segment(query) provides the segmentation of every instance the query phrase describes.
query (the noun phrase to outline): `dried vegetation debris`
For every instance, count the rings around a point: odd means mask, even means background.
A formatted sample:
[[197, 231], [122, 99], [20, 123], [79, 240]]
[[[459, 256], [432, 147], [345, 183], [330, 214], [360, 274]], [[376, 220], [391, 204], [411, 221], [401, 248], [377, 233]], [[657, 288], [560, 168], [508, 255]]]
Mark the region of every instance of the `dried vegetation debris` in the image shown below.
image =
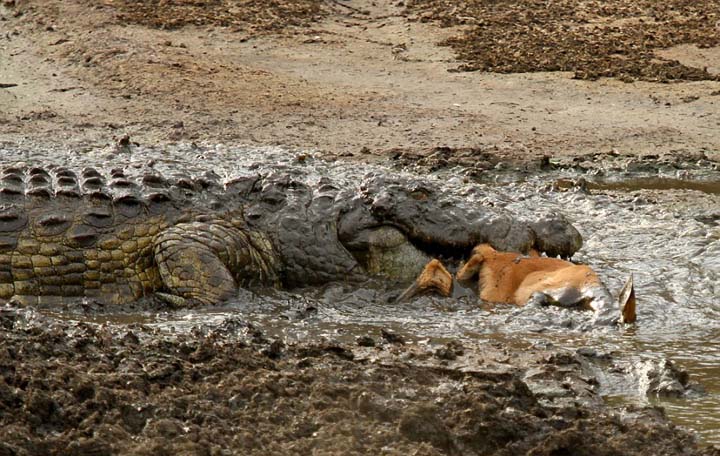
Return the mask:
[[317, 20], [325, 14], [323, 6], [325, 2], [321, 0], [151, 0], [111, 0], [105, 3], [118, 10], [118, 19], [125, 22], [167, 29], [173, 29], [188, 25], [199, 25], [229, 26], [254, 31], [278, 31], [290, 26], [302, 26]]
[[442, 43], [453, 48], [464, 63], [458, 69], [470, 71], [477, 70], [505, 73], [549, 71], [571, 71], [579, 79], [596, 79], [600, 77], [615, 77], [627, 82], [638, 80], [666, 82], [680, 80], [719, 80], [720, 76], [711, 74], [704, 68], [692, 68], [677, 61], [659, 58], [654, 51], [684, 44], [693, 44], [701, 48], [720, 46], [720, 0], [697, 2], [685, 0], [671, 0], [660, 2], [652, 0], [560, 0], [551, 2], [536, 0], [409, 0], [406, 7], [420, 22], [438, 21], [445, 26], [466, 25], [467, 29], [462, 34], [447, 39]]

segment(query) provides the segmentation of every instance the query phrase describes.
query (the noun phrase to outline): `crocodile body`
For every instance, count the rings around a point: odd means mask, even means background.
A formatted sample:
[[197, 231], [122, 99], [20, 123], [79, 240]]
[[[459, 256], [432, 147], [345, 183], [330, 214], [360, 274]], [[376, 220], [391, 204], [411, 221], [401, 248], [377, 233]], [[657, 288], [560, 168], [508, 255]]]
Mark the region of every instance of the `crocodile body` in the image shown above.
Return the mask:
[[152, 171], [129, 176], [122, 170], [103, 172], [90, 168], [77, 171], [60, 167], [22, 167], [6, 168], [0, 175], [0, 299], [32, 304], [82, 297], [123, 304], [154, 294], [180, 305], [209, 304], [232, 298], [240, 287], [262, 285], [294, 287], [338, 280], [363, 279], [369, 271], [412, 278], [430, 256], [423, 252], [468, 251], [479, 242], [489, 242], [500, 249], [524, 251], [534, 247], [554, 255], [570, 256], [582, 245], [579, 233], [560, 216], [540, 216], [526, 221], [498, 209], [466, 205], [427, 183], [371, 174], [355, 188], [341, 187], [326, 179], [309, 184], [294, 172], [245, 175], [226, 182], [215, 175], [164, 177]]

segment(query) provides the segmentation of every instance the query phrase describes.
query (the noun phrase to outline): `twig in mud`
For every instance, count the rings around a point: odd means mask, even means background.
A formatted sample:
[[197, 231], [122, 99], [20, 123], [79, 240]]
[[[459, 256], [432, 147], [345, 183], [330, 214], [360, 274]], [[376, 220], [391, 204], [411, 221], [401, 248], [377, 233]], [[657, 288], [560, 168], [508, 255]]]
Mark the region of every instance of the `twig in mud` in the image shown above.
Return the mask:
[[342, 7], [346, 8], [359, 14], [366, 15], [368, 14], [368, 12], [351, 6], [350, 5], [346, 5], [340, 2], [340, 0], [328, 0], [332, 3]]
[[51, 88], [50, 92], [66, 92], [78, 89], [83, 89], [83, 87], [77, 86], [71, 86], [73, 87], [69, 87], [52, 89]]

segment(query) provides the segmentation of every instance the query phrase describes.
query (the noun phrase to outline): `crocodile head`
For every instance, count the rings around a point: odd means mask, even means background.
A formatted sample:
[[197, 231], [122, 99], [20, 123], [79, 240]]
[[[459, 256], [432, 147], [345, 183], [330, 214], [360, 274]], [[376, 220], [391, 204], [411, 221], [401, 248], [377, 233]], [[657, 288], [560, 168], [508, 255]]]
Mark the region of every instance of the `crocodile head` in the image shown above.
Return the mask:
[[447, 193], [425, 181], [394, 178], [378, 175], [366, 179], [360, 187], [360, 194], [349, 202], [340, 213], [338, 225], [338, 236], [341, 242], [368, 271], [400, 279], [413, 280], [433, 256], [458, 261], [468, 256], [477, 244], [488, 243], [501, 250], [524, 252], [534, 250], [552, 256], [571, 257], [582, 245], [582, 237], [572, 224], [560, 214], [542, 213], [521, 217], [497, 207], [473, 204]]
[[305, 175], [288, 172], [279, 172], [263, 176], [253, 176], [236, 180], [225, 188], [242, 195], [245, 218], [250, 226], [269, 234], [281, 258], [283, 282], [289, 286], [299, 286], [365, 277], [370, 273], [407, 281], [412, 280], [432, 257], [463, 259], [477, 243], [488, 242], [500, 249], [525, 252], [533, 248], [555, 255], [571, 256], [580, 247], [582, 240], [576, 229], [560, 215], [521, 218], [505, 210], [489, 205], [472, 204], [423, 180], [370, 175], [357, 186], [341, 186], [325, 177], [309, 184]]

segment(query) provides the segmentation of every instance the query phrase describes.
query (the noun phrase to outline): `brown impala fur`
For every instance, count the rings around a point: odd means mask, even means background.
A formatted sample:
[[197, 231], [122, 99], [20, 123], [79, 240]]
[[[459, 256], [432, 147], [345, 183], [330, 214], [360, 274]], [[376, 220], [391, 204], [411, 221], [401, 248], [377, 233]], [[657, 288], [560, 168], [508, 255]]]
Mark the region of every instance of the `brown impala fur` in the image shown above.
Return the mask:
[[[632, 324], [636, 319], [636, 308], [632, 276], [621, 292], [618, 300], [613, 299], [595, 271], [585, 265], [579, 265], [563, 260], [539, 256], [536, 251], [531, 251], [529, 257], [516, 253], [498, 251], [488, 244], [480, 244], [474, 248], [471, 257], [460, 269], [456, 275], [457, 280], [467, 282], [478, 276], [478, 287], [479, 297], [485, 302], [514, 304], [520, 306], [525, 305], [528, 301], [537, 299], [543, 304], [553, 304], [565, 307], [576, 307], [596, 311], [596, 321], [618, 321]], [[452, 276], [438, 260], [432, 260], [425, 268], [419, 278], [397, 300], [402, 301], [422, 292], [433, 291], [449, 297], [453, 291]]]
[[580, 290], [593, 286], [600, 286], [601, 282], [598, 276], [589, 266], [576, 264], [555, 258], [541, 257], [533, 250], [530, 257], [524, 257], [520, 254], [507, 252], [498, 252], [488, 244], [481, 244], [474, 249], [471, 258], [455, 275], [459, 281], [470, 281], [475, 275], [479, 275], [479, 284], [480, 298], [488, 302], [524, 305], [535, 292], [547, 293], [551, 291], [570, 288]]

